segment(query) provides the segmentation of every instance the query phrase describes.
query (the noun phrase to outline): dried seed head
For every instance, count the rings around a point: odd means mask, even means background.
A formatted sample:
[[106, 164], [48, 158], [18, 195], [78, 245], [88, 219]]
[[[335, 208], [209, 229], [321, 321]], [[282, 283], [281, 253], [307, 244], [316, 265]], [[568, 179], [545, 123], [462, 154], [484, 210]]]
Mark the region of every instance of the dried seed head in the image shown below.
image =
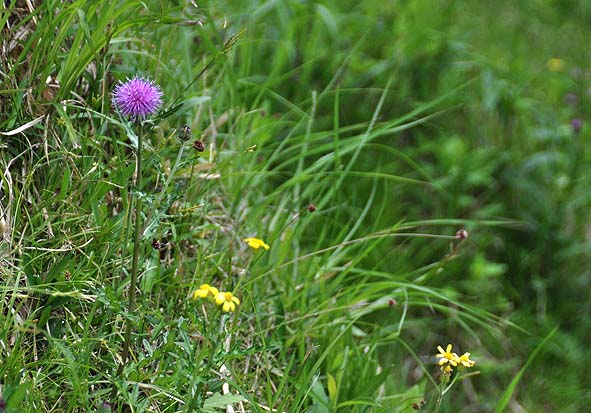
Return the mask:
[[205, 151], [205, 147], [203, 142], [200, 140], [195, 140], [192, 146], [193, 146], [193, 148], [199, 152], [203, 152]]
[[456, 232], [456, 238], [461, 239], [467, 239], [468, 237], [468, 233], [465, 229], [461, 229]]
[[415, 410], [420, 410], [426, 405], [426, 401], [425, 400], [421, 400], [420, 402], [412, 404], [412, 408]]

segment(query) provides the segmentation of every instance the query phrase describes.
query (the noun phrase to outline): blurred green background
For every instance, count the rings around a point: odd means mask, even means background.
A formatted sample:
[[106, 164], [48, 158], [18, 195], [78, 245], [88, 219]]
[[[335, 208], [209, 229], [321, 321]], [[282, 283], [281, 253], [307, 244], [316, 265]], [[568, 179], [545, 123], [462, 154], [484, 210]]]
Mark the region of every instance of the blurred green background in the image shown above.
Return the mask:
[[[482, 411], [489, 411], [504, 387], [545, 332], [558, 324], [559, 332], [526, 373], [511, 411], [519, 411], [518, 403], [527, 411], [584, 411], [591, 400], [588, 349], [591, 342], [591, 237], [591, 156], [589, 123], [591, 90], [590, 51], [591, 3], [584, 1], [507, 1], [489, 2], [469, 1], [345, 1], [323, 2], [289, 1], [216, 4], [216, 10], [238, 27], [247, 27], [247, 37], [236, 58], [250, 81], [291, 101], [310, 105], [311, 94], [335, 83], [341, 92], [325, 95], [317, 102], [315, 131], [332, 128], [336, 97], [340, 124], [353, 124], [370, 120], [383, 88], [389, 87], [379, 119], [384, 120], [407, 114], [426, 102], [436, 102], [437, 115], [406, 131], [386, 135], [373, 142], [383, 146], [365, 149], [355, 163], [361, 169], [420, 179], [431, 177], [433, 188], [382, 181], [374, 189], [372, 180], [356, 180], [334, 200], [345, 222], [359, 217], [368, 198], [375, 189], [376, 205], [385, 204], [383, 208], [371, 207], [363, 223], [376, 229], [403, 220], [458, 219], [471, 235], [460, 257], [446, 265], [431, 283], [462, 295], [469, 303], [504, 317], [524, 328], [527, 333], [508, 328], [494, 340], [480, 341], [491, 354], [491, 369], [477, 381], [487, 396], [481, 395]], [[426, 247], [423, 241], [382, 244], [366, 257], [368, 267], [402, 274], [443, 255], [446, 249]], [[437, 319], [426, 322], [418, 334], [426, 344], [434, 333], [454, 337], [456, 326]], [[271, 112], [285, 112], [285, 105], [266, 94], [265, 102]], [[487, 220], [506, 223], [498, 226], [482, 225]], [[408, 156], [415, 164], [404, 162]]]
[[[433, 188], [382, 181], [374, 189], [372, 180], [348, 180], [331, 205], [338, 207], [344, 223], [360, 216], [369, 196], [377, 197], [364, 219], [364, 225], [380, 228], [389, 223], [445, 218], [458, 220], [457, 227], [464, 225], [471, 235], [460, 256], [434, 275], [430, 284], [460, 295], [469, 303], [509, 319], [528, 332], [508, 328], [498, 337], [479, 341], [491, 353], [486, 374], [478, 378], [480, 409], [487, 412], [543, 335], [558, 324], [560, 330], [524, 374], [512, 411], [562, 411], [584, 411], [591, 400], [588, 349], [591, 342], [591, 236], [591, 155], [589, 119], [591, 91], [591, 3], [584, 1], [486, 1], [336, 1], [330, 2], [286, 1], [215, 4], [216, 11], [237, 27], [247, 27], [247, 33], [235, 58], [246, 84], [271, 112], [285, 113], [284, 103], [258, 88], [266, 88], [309, 111], [312, 91], [321, 92], [329, 87], [340, 92], [324, 94], [317, 102], [314, 131], [331, 129], [336, 111], [341, 125], [370, 121], [384, 86], [389, 88], [378, 120], [399, 117], [430, 101], [436, 115], [413, 128], [380, 137], [361, 153], [354, 165], [360, 169], [420, 179], [432, 178]], [[401, 274], [443, 256], [446, 246], [425, 249], [424, 242], [383, 243], [364, 259], [375, 270]], [[414, 340], [431, 345], [435, 332], [451, 338], [459, 332], [443, 318], [425, 321]]]

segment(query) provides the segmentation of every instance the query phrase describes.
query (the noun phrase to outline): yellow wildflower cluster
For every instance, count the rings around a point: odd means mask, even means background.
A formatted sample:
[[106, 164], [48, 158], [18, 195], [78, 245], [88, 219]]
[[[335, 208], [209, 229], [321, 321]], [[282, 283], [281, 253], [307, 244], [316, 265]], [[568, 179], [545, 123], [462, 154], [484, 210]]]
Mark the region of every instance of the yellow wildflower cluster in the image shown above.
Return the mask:
[[240, 304], [240, 300], [236, 297], [230, 292], [219, 291], [216, 287], [213, 287], [208, 284], [203, 284], [191, 294], [194, 300], [210, 298], [212, 300], [218, 305], [221, 306], [223, 312], [235, 312], [236, 306]]
[[256, 250], [257, 250], [262, 247], [266, 250], [269, 250], [269, 245], [265, 243], [262, 239], [252, 238], [246, 238], [244, 241], [252, 248]]
[[202, 284], [199, 288], [192, 293], [192, 297], [194, 300], [207, 298], [208, 296], [215, 297], [219, 292], [219, 290], [215, 287], [213, 287], [208, 284]]
[[463, 367], [469, 368], [475, 365], [475, 361], [470, 359], [470, 353], [467, 352], [460, 356], [454, 352], [452, 352], [452, 345], [448, 344], [445, 350], [440, 346], [436, 346], [439, 353], [434, 356], [440, 359], [438, 363], [441, 367], [441, 369], [445, 375], [451, 375], [453, 368], [458, 366]]

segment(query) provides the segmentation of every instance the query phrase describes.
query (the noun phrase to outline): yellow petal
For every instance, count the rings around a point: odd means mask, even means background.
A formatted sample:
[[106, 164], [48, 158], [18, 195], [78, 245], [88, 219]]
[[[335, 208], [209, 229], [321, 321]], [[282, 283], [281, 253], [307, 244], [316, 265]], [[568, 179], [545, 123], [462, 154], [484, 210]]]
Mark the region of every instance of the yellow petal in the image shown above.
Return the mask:
[[250, 247], [254, 249], [258, 249], [259, 248], [259, 244], [258, 244], [256, 239], [254, 238], [248, 238], [243, 241], [247, 242]]
[[193, 294], [195, 298], [195, 299], [200, 298], [204, 298], [207, 296], [208, 292], [207, 290], [197, 289], [199, 290], [195, 290], [195, 291]]
[[236, 297], [232, 297], [232, 301], [237, 305], [241, 304], [240, 303], [240, 300]]
[[217, 305], [222, 305], [225, 301], [225, 295], [223, 292], [219, 292], [219, 293], [215, 295], [215, 301]]
[[247, 242], [250, 247], [257, 250], [261, 247], [265, 248], [267, 251], [270, 247], [261, 239], [253, 238], [247, 238], [243, 241]]

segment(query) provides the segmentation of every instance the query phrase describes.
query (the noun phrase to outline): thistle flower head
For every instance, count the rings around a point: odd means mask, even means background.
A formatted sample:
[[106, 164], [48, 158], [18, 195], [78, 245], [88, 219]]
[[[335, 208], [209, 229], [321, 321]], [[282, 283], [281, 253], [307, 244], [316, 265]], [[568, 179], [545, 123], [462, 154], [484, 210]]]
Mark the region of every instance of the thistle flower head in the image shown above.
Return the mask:
[[577, 134], [581, 131], [583, 124], [582, 120], [580, 118], [576, 118], [571, 121], [571, 126], [574, 133]]
[[144, 119], [148, 116], [156, 113], [159, 108], [162, 104], [162, 93], [160, 87], [152, 81], [139, 77], [137, 75], [123, 83], [118, 84], [113, 91], [113, 101], [115, 105], [122, 114], [133, 119]]

